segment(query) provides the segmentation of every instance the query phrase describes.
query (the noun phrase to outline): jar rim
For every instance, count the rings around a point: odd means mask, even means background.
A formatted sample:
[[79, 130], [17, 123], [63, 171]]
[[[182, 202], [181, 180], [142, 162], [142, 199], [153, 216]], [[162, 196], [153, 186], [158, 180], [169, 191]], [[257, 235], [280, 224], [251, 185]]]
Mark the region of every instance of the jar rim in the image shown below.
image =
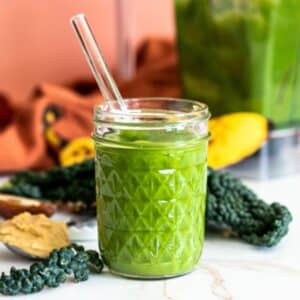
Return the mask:
[[[128, 112], [121, 111], [117, 101], [112, 100], [96, 105], [94, 109], [94, 122], [117, 123], [130, 125], [131, 123], [136, 125], [137, 121], [144, 124], [166, 123], [170, 124], [194, 121], [196, 120], [200, 121], [209, 119], [210, 115], [207, 104], [198, 101], [179, 98], [163, 97], [142, 97], [138, 98], [124, 98], [125, 104], [129, 107]], [[165, 105], [168, 109], [153, 109], [150, 111], [137, 106], [143, 102], [146, 104], [155, 104], [160, 103]]]

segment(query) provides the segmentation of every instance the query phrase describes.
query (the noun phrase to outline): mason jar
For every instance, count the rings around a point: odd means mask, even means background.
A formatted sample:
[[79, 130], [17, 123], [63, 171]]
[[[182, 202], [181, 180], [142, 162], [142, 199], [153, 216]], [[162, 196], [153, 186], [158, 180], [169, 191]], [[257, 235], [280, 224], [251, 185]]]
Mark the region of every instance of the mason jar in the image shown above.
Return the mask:
[[184, 274], [194, 269], [200, 258], [204, 241], [208, 138], [208, 127], [209, 111], [205, 104], [195, 101], [179, 99], [155, 98], [141, 98], [137, 99], [126, 99], [127, 112], [120, 111], [117, 101], [97, 105], [94, 112], [94, 129], [97, 203], [97, 215], [100, 250], [106, 264], [113, 273], [129, 277], [144, 278], [165, 278]]

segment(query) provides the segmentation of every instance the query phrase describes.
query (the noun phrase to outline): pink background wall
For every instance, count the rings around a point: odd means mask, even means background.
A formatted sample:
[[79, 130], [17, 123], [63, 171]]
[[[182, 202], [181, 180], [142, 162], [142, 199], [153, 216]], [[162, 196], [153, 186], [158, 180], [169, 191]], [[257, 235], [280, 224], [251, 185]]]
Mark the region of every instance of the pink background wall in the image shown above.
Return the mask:
[[[27, 97], [32, 87], [40, 82], [47, 81], [54, 83], [66, 82], [83, 77], [92, 77], [77, 42], [69, 25], [69, 18], [79, 12], [85, 13], [94, 29], [99, 42], [106, 58], [113, 68], [116, 64], [116, 39], [114, 17], [115, 11], [114, 0], [56, 0], [46, 1], [28, 0], [24, 1], [16, 0], [0, 1], [0, 91], [4, 91], [16, 101], [22, 101]], [[151, 35], [168, 36], [173, 35], [173, 15], [172, 0], [127, 0], [132, 6], [132, 21], [135, 26], [133, 30], [133, 44], [137, 44], [143, 37]]]

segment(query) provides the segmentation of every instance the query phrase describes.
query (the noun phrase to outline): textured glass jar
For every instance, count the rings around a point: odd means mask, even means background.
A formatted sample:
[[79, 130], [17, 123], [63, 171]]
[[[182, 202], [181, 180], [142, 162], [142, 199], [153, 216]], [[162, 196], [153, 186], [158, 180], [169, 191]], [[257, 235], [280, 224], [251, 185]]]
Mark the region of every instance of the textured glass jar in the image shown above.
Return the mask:
[[129, 112], [125, 114], [119, 111], [117, 102], [113, 102], [113, 107], [106, 103], [95, 108], [94, 119], [95, 125], [94, 134], [96, 157], [96, 175], [97, 211], [99, 238], [99, 246], [105, 261], [112, 272], [128, 277], [151, 278], [171, 277], [183, 274], [192, 270], [198, 262], [202, 251], [205, 224], [206, 180], [208, 135], [207, 123], [209, 116], [208, 107], [200, 102], [178, 99], [154, 98], [126, 99]]

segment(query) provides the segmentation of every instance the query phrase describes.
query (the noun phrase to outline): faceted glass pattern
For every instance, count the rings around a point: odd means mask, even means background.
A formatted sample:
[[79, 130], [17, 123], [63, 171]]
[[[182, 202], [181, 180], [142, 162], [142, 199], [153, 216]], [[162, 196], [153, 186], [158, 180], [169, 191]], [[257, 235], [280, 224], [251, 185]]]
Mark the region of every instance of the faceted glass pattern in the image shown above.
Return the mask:
[[128, 276], [147, 277], [173, 276], [188, 272], [196, 265], [200, 257], [203, 245], [205, 222], [206, 176], [207, 140], [201, 140], [197, 145], [168, 149], [130, 149], [111, 147], [96, 142], [96, 179], [98, 220], [100, 247], [106, 263], [112, 271]]

